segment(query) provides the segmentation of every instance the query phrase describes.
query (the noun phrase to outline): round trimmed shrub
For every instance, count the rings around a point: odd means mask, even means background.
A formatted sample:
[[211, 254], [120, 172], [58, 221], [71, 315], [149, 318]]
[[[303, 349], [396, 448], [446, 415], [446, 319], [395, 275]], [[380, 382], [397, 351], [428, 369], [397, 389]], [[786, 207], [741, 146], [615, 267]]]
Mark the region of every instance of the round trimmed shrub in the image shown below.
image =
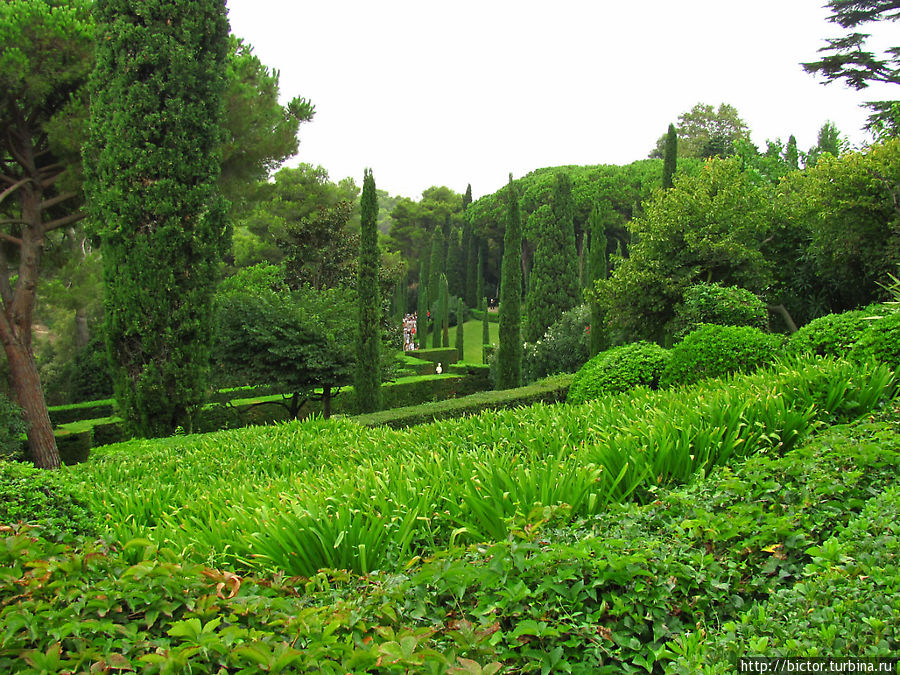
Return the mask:
[[841, 313], [825, 315], [809, 322], [791, 336], [788, 345], [788, 351], [793, 354], [810, 354], [839, 357], [847, 356], [854, 344], [872, 324], [872, 313], [866, 310], [854, 310]]
[[42, 527], [44, 536], [51, 538], [61, 538], [67, 535], [93, 535], [97, 528], [89, 507], [66, 486], [61, 472], [38, 469], [28, 464], [0, 460], [0, 524], [8, 525], [21, 522]]
[[748, 372], [773, 361], [782, 349], [783, 337], [765, 333], [757, 328], [746, 326], [723, 326], [707, 324], [687, 335], [684, 340], [671, 350], [671, 357], [660, 381], [661, 387], [694, 383], [703, 379], [717, 377], [736, 372]]
[[547, 329], [543, 337], [535, 343], [526, 343], [523, 352], [523, 380], [529, 383], [550, 375], [575, 372], [589, 359], [589, 344], [590, 310], [587, 305], [580, 305], [562, 314], [561, 318]]
[[597, 398], [605, 394], [625, 392], [638, 386], [656, 388], [669, 358], [669, 351], [653, 343], [642, 341], [613, 348], [597, 355], [587, 362], [577, 373], [570, 387], [567, 399], [568, 403], [580, 403]]
[[722, 286], [717, 283], [700, 283], [691, 286], [685, 291], [682, 304], [677, 306], [671, 329], [674, 337], [678, 340], [704, 324], [739, 326], [750, 326], [765, 330], [768, 326], [768, 314], [764, 302], [749, 290], [735, 286]]
[[874, 359], [894, 368], [900, 368], [900, 313], [887, 314], [872, 322], [850, 350], [850, 359], [859, 360]]

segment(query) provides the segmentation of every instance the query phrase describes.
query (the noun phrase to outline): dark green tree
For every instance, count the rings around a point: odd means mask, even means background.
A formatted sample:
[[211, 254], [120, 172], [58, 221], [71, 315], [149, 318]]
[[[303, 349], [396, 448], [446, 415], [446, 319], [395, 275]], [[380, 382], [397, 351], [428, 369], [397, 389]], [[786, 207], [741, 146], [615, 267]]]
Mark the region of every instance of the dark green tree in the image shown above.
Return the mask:
[[477, 248], [477, 261], [475, 271], [476, 287], [475, 285], [476, 293], [476, 297], [481, 298], [485, 297], [484, 278], [484, 250], [479, 241]]
[[341, 201], [330, 207], [321, 207], [300, 220], [288, 223], [278, 234], [276, 242], [284, 257], [283, 262], [286, 278], [290, 287], [295, 289], [308, 285], [318, 290], [352, 284], [356, 269], [355, 255], [359, 247], [358, 235], [350, 232], [349, 223], [354, 206], [348, 201]]
[[673, 187], [673, 178], [677, 168], [678, 138], [674, 124], [670, 124], [667, 132], [665, 144], [663, 167], [663, 188], [666, 189]]
[[441, 275], [440, 284], [440, 297], [439, 301], [440, 307], [441, 323], [440, 327], [441, 333], [441, 347], [446, 348], [450, 347], [449, 336], [449, 320], [450, 298], [448, 282], [446, 275]]
[[472, 191], [471, 184], [468, 184], [462, 200], [462, 207], [464, 213], [468, 207], [472, 202]]
[[567, 173], [559, 172], [556, 176], [550, 211], [544, 210], [545, 216], [540, 219], [533, 266], [529, 276], [525, 312], [527, 319], [523, 336], [527, 342], [534, 342], [542, 336], [548, 327], [557, 321], [563, 313], [578, 304], [581, 296], [578, 273], [573, 216], [574, 209], [571, 191], [571, 180]]
[[521, 251], [522, 229], [519, 205], [519, 197], [510, 174], [507, 196], [507, 213], [500, 287], [500, 308], [499, 343], [497, 352], [496, 389], [507, 389], [521, 385], [522, 358], [523, 350], [521, 335], [521, 307], [522, 285]]
[[361, 224], [359, 260], [357, 282], [358, 308], [358, 328], [356, 373], [354, 378], [357, 409], [360, 413], [374, 412], [380, 408], [381, 362], [380, 354], [381, 342], [380, 324], [381, 316], [378, 281], [380, 257], [377, 236], [377, 216], [378, 210], [376, 190], [372, 171], [367, 169], [364, 174], [363, 190], [361, 198]]
[[[825, 78], [825, 84], [841, 80], [856, 90], [866, 89], [872, 83], [900, 84], [900, 46], [886, 47], [877, 52], [868, 49], [867, 42], [871, 34], [854, 31], [862, 26], [879, 21], [895, 21], [900, 19], [900, 4], [895, 0], [829, 0], [825, 6], [832, 11], [828, 20], [849, 31], [842, 37], [826, 39], [827, 45], [818, 50], [823, 55], [820, 60], [803, 64], [804, 69], [811, 74], [817, 74]], [[893, 100], [869, 102], [865, 104], [871, 111], [867, 127], [879, 136], [892, 136], [900, 132], [900, 102]]]
[[454, 228], [451, 232], [447, 256], [446, 273], [451, 294], [458, 297], [463, 297], [465, 290], [466, 273], [464, 252], [462, 242], [462, 233], [458, 228]]
[[117, 0], [99, 0], [93, 4], [97, 28], [97, 56], [92, 82], [91, 133], [86, 152], [89, 200], [94, 224], [102, 237], [105, 287], [106, 331], [117, 402], [130, 432], [145, 436], [169, 435], [180, 425], [190, 429], [192, 416], [204, 401], [210, 353], [212, 302], [219, 263], [230, 245], [226, 220], [227, 203], [218, 193], [221, 153], [221, 97], [224, 86], [228, 28], [224, 0], [138, 4]]
[[487, 299], [482, 296], [480, 303], [482, 314], [482, 363], [487, 363], [487, 354], [486, 352], [491, 343], [490, 338], [490, 331], [487, 307]]
[[794, 135], [790, 135], [784, 151], [784, 161], [789, 171], [799, 169], [799, 154], [796, 139]]
[[580, 280], [582, 289], [591, 289], [593, 278], [591, 270], [591, 264], [590, 251], [591, 247], [590, 236], [590, 230], [586, 229], [582, 236], [582, 248], [580, 257], [581, 271]]
[[429, 266], [428, 272], [429, 306], [432, 306], [438, 299], [440, 291], [440, 276], [445, 273], [444, 238], [441, 228], [436, 228], [433, 233]]
[[[617, 216], [607, 201], [603, 201], [593, 209], [589, 223], [592, 243], [590, 254], [590, 262], [591, 278], [590, 289], [594, 289], [598, 280], [604, 280], [608, 277], [609, 261], [607, 230], [614, 222]], [[604, 350], [607, 346], [606, 332], [604, 328], [604, 313], [602, 307], [595, 297], [591, 292], [590, 311], [590, 331], [589, 352], [592, 357]]]
[[417, 298], [416, 331], [416, 341], [418, 348], [422, 349], [426, 347], [427, 327], [428, 296], [425, 278], [426, 278], [424, 261], [420, 261], [420, 268]]
[[456, 312], [457, 316], [456, 333], [456, 337], [455, 335], [458, 361], [464, 361], [464, 330], [463, 326], [464, 322], [464, 304], [462, 298], [458, 298]]

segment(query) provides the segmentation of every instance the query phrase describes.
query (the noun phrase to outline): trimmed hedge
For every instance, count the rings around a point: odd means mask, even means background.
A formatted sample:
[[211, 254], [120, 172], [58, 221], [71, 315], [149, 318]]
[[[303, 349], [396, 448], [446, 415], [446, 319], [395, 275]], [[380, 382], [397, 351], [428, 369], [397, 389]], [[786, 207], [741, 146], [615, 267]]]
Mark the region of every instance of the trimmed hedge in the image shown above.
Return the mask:
[[710, 324], [734, 326], [752, 326], [765, 331], [768, 327], [768, 313], [765, 303], [751, 291], [735, 286], [722, 286], [717, 283], [700, 283], [690, 287], [685, 291], [683, 302], [675, 308], [675, 317], [672, 322], [671, 330], [674, 337], [680, 339], [703, 324]]
[[854, 359], [868, 359], [873, 358], [893, 368], [900, 368], [900, 313], [892, 313], [884, 316], [872, 322], [851, 348], [850, 357]]
[[114, 415], [115, 400], [111, 399], [105, 399], [75, 404], [49, 407], [48, 410], [52, 426], [58, 426], [69, 423], [94, 419], [108, 417]]
[[93, 433], [91, 429], [79, 432], [67, 432], [63, 431], [55, 434], [55, 438], [61, 461], [67, 465], [73, 465], [87, 460], [93, 445]]
[[[472, 317], [479, 321], [483, 321], [485, 312], [479, 309], [471, 309], [470, 312]], [[487, 312], [487, 318], [489, 323], [499, 323], [499, 312]]]
[[524, 387], [495, 391], [475, 393], [461, 398], [439, 401], [352, 417], [353, 421], [366, 426], [385, 426], [400, 428], [429, 423], [434, 421], [473, 415], [486, 410], [528, 406], [538, 403], [552, 404], [565, 401], [569, 386], [574, 376], [569, 373], [545, 379]]
[[645, 386], [655, 389], [658, 385], [660, 377], [669, 359], [669, 352], [656, 344], [643, 341], [612, 348], [597, 355], [585, 364], [576, 374], [568, 395], [568, 403], [582, 403], [599, 397], [604, 394], [625, 392], [638, 386]]
[[428, 349], [411, 350], [405, 353], [414, 358], [430, 362], [434, 364], [439, 362], [445, 367], [450, 364], [458, 362], [458, 356], [456, 348], [432, 348]]
[[707, 324], [692, 332], [671, 350], [671, 356], [660, 379], [660, 387], [691, 384], [707, 378], [718, 377], [737, 372], [749, 372], [763, 365], [772, 363], [781, 351], [784, 339], [781, 335], [768, 334], [750, 326], [723, 326]]

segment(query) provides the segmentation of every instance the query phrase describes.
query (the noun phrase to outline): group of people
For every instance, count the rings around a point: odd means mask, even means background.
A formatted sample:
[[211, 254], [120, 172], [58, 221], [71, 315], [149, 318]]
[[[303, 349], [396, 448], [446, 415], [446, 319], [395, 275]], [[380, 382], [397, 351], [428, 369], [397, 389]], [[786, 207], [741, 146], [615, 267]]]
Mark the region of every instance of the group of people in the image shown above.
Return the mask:
[[408, 312], [403, 319], [403, 347], [404, 351], [414, 350], [416, 347], [416, 333], [417, 313], [408, 314]]

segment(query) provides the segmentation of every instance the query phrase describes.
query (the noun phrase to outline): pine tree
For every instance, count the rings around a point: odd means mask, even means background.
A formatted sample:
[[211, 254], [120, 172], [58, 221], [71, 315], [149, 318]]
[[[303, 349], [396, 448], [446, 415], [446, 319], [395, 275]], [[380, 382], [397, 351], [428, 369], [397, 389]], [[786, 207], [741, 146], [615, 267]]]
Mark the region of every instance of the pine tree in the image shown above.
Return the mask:
[[380, 387], [381, 383], [380, 360], [381, 337], [380, 330], [380, 303], [378, 295], [378, 280], [379, 256], [377, 236], [377, 216], [378, 210], [376, 189], [372, 171], [367, 169], [364, 174], [363, 189], [361, 197], [360, 248], [357, 283], [359, 322], [357, 345], [356, 377], [354, 381], [357, 409], [360, 413], [374, 412], [380, 408]]
[[107, 341], [117, 402], [129, 432], [144, 436], [171, 435], [179, 425], [190, 430], [193, 415], [204, 402], [210, 354], [212, 303], [219, 263], [231, 244], [226, 218], [227, 204], [218, 193], [217, 183], [221, 167], [221, 101], [224, 84], [228, 29], [224, 0], [165, 3], [136, 3], [117, 0], [97, 0], [94, 4], [96, 27], [96, 63], [92, 83], [90, 138], [84, 152], [89, 204], [103, 249]]
[[663, 164], [663, 188], [666, 189], [673, 187], [673, 178], [677, 168], [677, 151], [678, 139], [676, 130], [674, 124], [670, 124], [668, 130], [665, 143], [664, 159]]
[[549, 217], [540, 219], [534, 260], [528, 282], [525, 313], [527, 317], [524, 333], [526, 342], [533, 342], [541, 338], [548, 327], [558, 320], [563, 313], [577, 305], [581, 296], [578, 275], [574, 228], [574, 207], [571, 191], [571, 178], [561, 171], [556, 177]]
[[522, 227], [519, 206], [519, 197], [510, 175], [507, 197], [507, 213], [501, 273], [500, 296], [500, 330], [497, 357], [497, 374], [496, 389], [505, 389], [519, 386], [521, 382], [522, 359], [523, 353], [521, 334], [521, 290], [522, 286], [521, 249]]
[[464, 320], [464, 304], [462, 298], [458, 298], [457, 305], [456, 347], [457, 351], [458, 361], [464, 361], [464, 330], [463, 326]]

